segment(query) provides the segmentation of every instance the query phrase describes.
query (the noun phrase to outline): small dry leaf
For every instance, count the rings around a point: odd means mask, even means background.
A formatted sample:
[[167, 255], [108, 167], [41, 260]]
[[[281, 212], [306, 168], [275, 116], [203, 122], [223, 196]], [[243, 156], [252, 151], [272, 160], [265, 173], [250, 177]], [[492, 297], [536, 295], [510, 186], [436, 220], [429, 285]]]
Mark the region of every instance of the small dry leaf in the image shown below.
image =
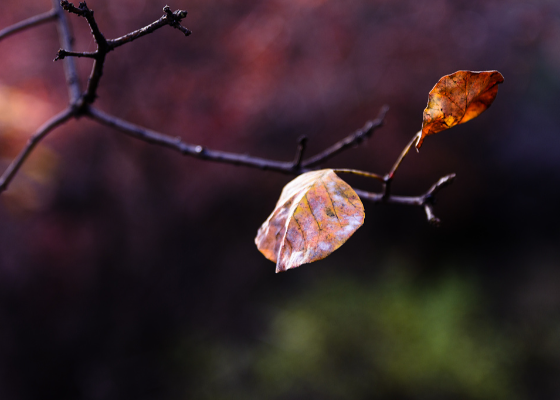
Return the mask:
[[416, 144], [418, 150], [426, 136], [448, 129], [454, 126], [468, 121], [478, 116], [490, 106], [497, 95], [498, 85], [504, 81], [503, 76], [497, 71], [472, 72], [468, 71], [458, 71], [452, 74], [442, 77], [430, 92], [427, 106], [423, 114], [423, 122], [421, 134]]
[[267, 259], [277, 263], [276, 273], [324, 258], [340, 247], [363, 223], [365, 215], [363, 206], [358, 196], [350, 186], [336, 175], [332, 168], [304, 173], [286, 185], [274, 210], [258, 231], [255, 241], [258, 248]]

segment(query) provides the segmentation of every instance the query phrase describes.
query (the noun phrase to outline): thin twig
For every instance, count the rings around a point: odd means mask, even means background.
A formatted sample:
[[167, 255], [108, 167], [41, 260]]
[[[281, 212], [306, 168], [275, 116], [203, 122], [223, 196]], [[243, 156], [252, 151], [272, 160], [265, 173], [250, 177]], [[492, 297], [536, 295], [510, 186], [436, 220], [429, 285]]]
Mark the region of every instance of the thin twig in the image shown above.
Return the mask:
[[69, 12], [85, 18], [89, 25], [93, 36], [97, 44], [97, 50], [94, 52], [84, 52], [80, 53], [72, 52], [70, 48], [63, 46], [59, 51], [55, 60], [66, 59], [70, 56], [94, 58], [94, 62], [89, 77], [85, 93], [81, 96], [81, 104], [76, 105], [77, 113], [84, 113], [88, 105], [93, 104], [97, 96], [97, 91], [103, 72], [106, 55], [115, 48], [150, 33], [163, 26], [168, 25], [178, 29], [188, 36], [192, 32], [180, 25], [181, 20], [186, 17], [187, 12], [183, 10], [178, 10], [172, 13], [168, 6], [163, 7], [165, 14], [159, 19], [153, 23], [145, 27], [119, 38], [112, 40], [107, 40], [100, 30], [95, 19], [93, 10], [89, 9], [85, 2], [80, 2], [78, 8], [67, 0], [61, 0], [60, 5], [63, 9]]
[[99, 85], [101, 78], [103, 74], [103, 69], [105, 60], [106, 52], [99, 52], [93, 63], [92, 70], [88, 79], [86, 90], [83, 97], [84, 104], [92, 104], [97, 97], [97, 89]]
[[375, 203], [392, 204], [396, 204], [414, 206], [419, 206], [423, 207], [426, 213], [428, 221], [434, 225], [438, 225], [440, 221], [433, 213], [433, 207], [435, 200], [435, 195], [442, 189], [450, 185], [455, 180], [455, 174], [450, 174], [441, 178], [424, 194], [420, 196], [396, 196], [384, 193], [373, 193], [361, 190], [354, 190], [362, 199]]
[[358, 189], [354, 189], [355, 191], [361, 199], [366, 200], [370, 202], [380, 204], [380, 203], [387, 204], [396, 204], [414, 206], [421, 206], [424, 200], [423, 196], [398, 196], [392, 195], [385, 197], [383, 193], [373, 193], [365, 191]]
[[82, 97], [83, 101], [82, 108], [87, 104], [92, 104], [97, 96], [97, 89], [101, 78], [103, 74], [103, 70], [106, 53], [109, 51], [107, 41], [101, 32], [94, 17], [94, 11], [88, 8], [86, 2], [80, 2], [79, 7], [76, 7], [71, 3], [66, 0], [62, 0], [60, 3], [63, 9], [69, 12], [76, 14], [85, 18], [89, 25], [93, 36], [97, 44], [97, 54], [94, 60], [93, 66], [88, 81], [85, 94]]
[[96, 52], [78, 52], [68, 51], [63, 49], [59, 49], [57, 53], [57, 55], [53, 61], [63, 60], [64, 59], [69, 56], [71, 57], [86, 58], [91, 58], [95, 59], [98, 55], [100, 53]]
[[147, 142], [176, 150], [182, 154], [205, 160], [231, 164], [239, 165], [291, 174], [296, 174], [302, 171], [294, 171], [292, 162], [284, 162], [271, 160], [245, 155], [214, 150], [206, 148], [202, 146], [185, 143], [178, 137], [174, 137], [150, 130], [112, 116], [105, 113], [91, 106], [86, 113], [91, 118], [103, 124], [114, 128], [128, 135]]
[[[246, 166], [266, 170], [270, 170], [290, 174], [298, 174], [312, 169], [302, 167], [308, 163], [303, 161], [300, 168], [294, 168], [294, 162], [285, 162], [265, 159], [242, 154], [232, 153], [209, 149], [199, 145], [185, 143], [180, 138], [167, 135], [144, 128], [105, 113], [95, 108], [91, 107], [86, 111], [86, 115], [103, 124], [117, 129], [135, 138], [151, 143], [174, 149], [186, 155], [205, 160]], [[318, 158], [314, 155], [313, 159]]]
[[302, 168], [310, 168], [316, 166], [349, 148], [361, 143], [365, 139], [370, 137], [376, 129], [382, 126], [384, 121], [385, 116], [389, 108], [388, 106], [383, 106], [380, 111], [376, 119], [372, 121], [368, 121], [364, 126], [364, 127], [328, 148], [315, 156], [310, 158], [302, 163]]
[[[113, 40], [107, 40], [101, 32], [95, 20], [93, 12], [83, 1], [76, 7], [66, 0], [53, 0], [53, 7], [51, 11], [26, 20], [0, 31], [0, 39], [18, 31], [52, 19], [58, 18], [58, 28], [61, 48], [55, 60], [63, 59], [70, 100], [70, 106], [49, 120], [29, 139], [27, 144], [0, 177], [0, 193], [6, 189], [36, 145], [50, 132], [73, 117], [77, 118], [83, 115], [141, 140], [176, 150], [182, 154], [204, 160], [239, 165], [290, 174], [299, 174], [313, 169], [321, 163], [362, 142], [371, 136], [376, 129], [382, 126], [388, 107], [384, 105], [376, 119], [365, 124], [363, 128], [349, 135], [320, 153], [305, 160], [303, 159], [307, 138], [303, 137], [299, 139], [295, 157], [292, 162], [275, 161], [251, 156], [208, 149], [202, 146], [185, 143], [178, 137], [174, 137], [150, 130], [112, 116], [90, 106], [95, 100], [98, 85], [103, 73], [103, 68], [106, 54], [117, 47], [133, 41], [166, 25], [179, 29], [186, 35], [192, 33], [180, 23], [187, 16], [187, 11], [179, 10], [172, 12], [168, 6], [163, 7], [164, 14], [161, 18], [145, 27]], [[436, 225], [440, 220], [432, 213], [436, 194], [451, 183], [456, 176], [452, 174], [441, 178], [422, 196], [395, 196], [390, 194], [390, 186], [395, 173], [405, 157], [418, 139], [417, 134], [398, 158], [390, 172], [384, 176], [362, 171], [338, 168], [335, 172], [357, 174], [382, 181], [384, 185], [383, 193], [372, 193], [359, 190], [355, 191], [362, 199], [377, 203], [398, 204], [424, 207], [428, 220]], [[72, 52], [72, 37], [63, 9], [86, 18], [97, 45], [97, 50], [93, 52]], [[84, 57], [93, 58], [94, 62], [85, 93], [81, 93], [78, 76], [73, 57]]]
[[[90, 106], [85, 114], [103, 124], [121, 131], [128, 135], [141, 140], [176, 150], [182, 154], [210, 161], [239, 165], [290, 174], [297, 174], [307, 171], [294, 169], [294, 162], [282, 162], [264, 159], [247, 155], [243, 155], [213, 150], [197, 145], [185, 143], [181, 139], [143, 128], [105, 113]], [[359, 190], [354, 190], [363, 199], [375, 203], [398, 204], [416, 206], [429, 206], [430, 211], [433, 204], [435, 194], [444, 187], [449, 185], [456, 175], [452, 174], [442, 178], [429, 189], [423, 196], [395, 196], [382, 193], [375, 193]], [[350, 173], [376, 179], [384, 182], [384, 177], [368, 172], [346, 169], [335, 169], [334, 172]], [[430, 218], [430, 222], [436, 221]]]
[[334, 172], [339, 173], [344, 173], [356, 175], [375, 179], [384, 182], [384, 177], [380, 175], [364, 171], [352, 169], [333, 169]]
[[428, 222], [429, 222], [435, 226], [439, 226], [441, 222], [440, 219], [435, 216], [433, 210], [433, 205], [431, 204], [426, 204], [425, 203], [424, 208]]
[[188, 12], [184, 10], [178, 10], [172, 13], [167, 5], [164, 9], [165, 14], [160, 18], [152, 23], [142, 28], [115, 39], [108, 40], [107, 42], [110, 50], [135, 40], [141, 37], [151, 33], [164, 26], [169, 25], [181, 30], [187, 37], [192, 32], [180, 25], [181, 20], [185, 18]]
[[306, 147], [308, 139], [306, 136], [301, 136], [298, 140], [298, 145], [296, 149], [296, 154], [294, 160], [292, 164], [292, 169], [297, 170], [301, 169], [301, 165], [303, 157]]
[[86, 2], [80, 2], [78, 7], [76, 7], [71, 3], [66, 0], [61, 0], [60, 4], [63, 9], [67, 11], [83, 17], [85, 18], [89, 25], [93, 36], [98, 45], [98, 46], [102, 46], [106, 41], [105, 37], [101, 32], [94, 17], [94, 11], [88, 8]]
[[457, 175], [453, 173], [443, 177], [430, 188], [427, 193], [427, 196], [433, 197], [434, 196], [442, 189], [448, 186], [453, 182]]
[[[74, 60], [72, 57], [67, 57], [63, 62], [69, 97], [69, 103], [75, 106], [81, 96], [81, 89], [78, 75]], [[73, 42], [72, 37], [66, 16], [66, 14], [62, 8], [59, 0], [52, 0], [53, 5], [53, 9], [56, 13], [57, 17], [57, 25], [60, 47], [68, 51], [72, 51], [73, 47], [72, 42]]]
[[1, 40], [11, 35], [21, 31], [38, 25], [56, 19], [57, 15], [55, 9], [51, 9], [50, 11], [34, 16], [5, 28], [0, 31], [0, 40]]
[[31, 137], [24, 148], [12, 162], [5, 171], [0, 178], [0, 193], [6, 190], [11, 181], [34, 148], [45, 136], [58, 126], [64, 123], [73, 116], [73, 111], [71, 107], [69, 107], [64, 110], [50, 119], [37, 130]]
[[169, 25], [183, 32], [187, 36], [191, 35], [191, 31], [184, 27], [180, 25], [181, 20], [187, 16], [187, 11], [182, 10], [178, 10], [172, 13], [170, 7], [166, 5], [163, 9], [167, 16], [170, 21]]

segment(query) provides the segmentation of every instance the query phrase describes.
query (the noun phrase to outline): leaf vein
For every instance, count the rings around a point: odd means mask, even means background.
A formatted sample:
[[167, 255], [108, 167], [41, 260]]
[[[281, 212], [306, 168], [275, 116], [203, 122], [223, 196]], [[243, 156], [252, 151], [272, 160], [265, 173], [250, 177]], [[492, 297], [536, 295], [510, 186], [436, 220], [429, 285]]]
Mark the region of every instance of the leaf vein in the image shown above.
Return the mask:
[[327, 193], [327, 195], [331, 203], [333, 211], [335, 215], [340, 226], [341, 228], [342, 226], [335, 207], [334, 202], [328, 189], [323, 179], [324, 178], [320, 178], [321, 182]]
[[319, 229], [319, 231], [322, 231], [322, 228], [314, 213], [310, 203], [309, 202], [307, 195], [307, 191], [304, 196], [310, 211], [312, 216], [316, 223]]

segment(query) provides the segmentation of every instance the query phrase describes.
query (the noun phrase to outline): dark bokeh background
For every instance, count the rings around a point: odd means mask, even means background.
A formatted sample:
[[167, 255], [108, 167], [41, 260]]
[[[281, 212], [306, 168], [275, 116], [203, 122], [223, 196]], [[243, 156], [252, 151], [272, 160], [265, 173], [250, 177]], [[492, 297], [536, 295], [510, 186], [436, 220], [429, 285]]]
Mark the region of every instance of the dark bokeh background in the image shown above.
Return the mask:
[[[168, 5], [190, 11], [184, 24], [194, 32], [189, 38], [167, 27], [109, 54], [96, 105], [104, 111], [195, 144], [282, 160], [292, 159], [299, 135], [309, 136], [309, 154], [316, 153], [374, 118], [383, 103], [391, 106], [385, 125], [365, 144], [333, 159], [327, 166], [357, 168], [384, 174], [419, 127], [428, 92], [441, 76], [460, 70], [498, 70], [506, 77], [492, 108], [474, 121], [427, 139], [420, 153], [407, 158], [395, 181], [396, 193], [420, 194], [445, 173], [457, 172], [458, 180], [441, 194], [435, 212], [444, 222], [438, 230], [428, 225], [421, 209], [366, 204], [366, 224], [339, 250], [325, 260], [280, 274], [256, 249], [252, 241], [290, 176], [199, 161], [132, 139], [87, 120], [73, 121], [51, 134], [0, 199], [0, 399], [372, 399], [556, 399], [560, 397], [560, 111], [560, 5], [557, 1], [283, 0], [192, 0]], [[55, 24], [46, 24], [0, 42], [0, 162], [3, 169], [39, 125], [67, 104], [62, 64], [51, 62], [59, 47]], [[160, 18], [164, 3], [153, 0], [89, 0], [103, 34], [114, 38]], [[49, 0], [3, 2], [0, 28], [49, 9]], [[84, 20], [70, 15], [78, 51], [96, 49]], [[378, 190], [370, 181], [348, 179], [355, 187]], [[92, 64], [87, 60], [77, 60], [84, 82]]]

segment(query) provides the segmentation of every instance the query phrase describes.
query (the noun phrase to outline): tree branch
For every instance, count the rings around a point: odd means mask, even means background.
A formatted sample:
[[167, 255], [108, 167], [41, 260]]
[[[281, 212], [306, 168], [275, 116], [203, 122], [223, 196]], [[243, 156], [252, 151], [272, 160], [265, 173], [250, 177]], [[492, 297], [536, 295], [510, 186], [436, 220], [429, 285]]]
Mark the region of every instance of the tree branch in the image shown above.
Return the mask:
[[0, 193], [6, 190], [11, 181], [34, 148], [44, 137], [54, 129], [68, 120], [73, 116], [73, 111], [71, 107], [69, 107], [64, 110], [50, 119], [37, 130], [31, 137], [24, 148], [12, 162], [0, 177]]
[[57, 53], [57, 55], [53, 61], [63, 60], [67, 57], [89, 58], [93, 58], [93, 59], [97, 58], [98, 54], [98, 52], [78, 52], [68, 51], [63, 49], [59, 49]]
[[55, 60], [65, 59], [69, 56], [94, 58], [94, 61], [85, 92], [81, 97], [80, 105], [76, 104], [77, 113], [84, 113], [87, 105], [93, 104], [97, 96], [97, 89], [103, 73], [104, 64], [107, 53], [111, 51], [115, 48], [150, 33], [163, 26], [168, 25], [178, 29], [188, 36], [192, 32], [180, 25], [181, 20], [186, 17], [188, 11], [178, 10], [172, 13], [168, 6], [163, 7], [164, 14], [160, 19], [145, 27], [119, 38], [112, 40], [107, 40], [100, 30], [95, 19], [93, 10], [88, 8], [86, 2], [80, 2], [78, 7], [67, 0], [61, 0], [60, 5], [63, 9], [69, 12], [85, 18], [89, 25], [97, 46], [96, 52], [86, 52], [80, 53], [72, 52], [69, 47], [64, 46], [59, 50]]
[[[189, 144], [184, 142], [178, 137], [174, 137], [150, 130], [120, 119], [105, 113], [93, 107], [89, 107], [85, 114], [95, 120], [105, 125], [112, 127], [133, 137], [147, 142], [176, 150], [185, 155], [191, 156], [199, 159], [236, 165], [240, 165], [265, 170], [269, 170], [289, 174], [299, 174], [313, 169], [304, 168], [308, 163], [300, 160], [305, 144], [305, 140], [300, 139], [296, 153], [296, 159], [291, 162], [286, 162], [271, 160], [245, 155], [209, 149], [199, 145]], [[344, 139], [328, 149], [335, 148], [338, 144], [347, 141]], [[349, 136], [351, 138], [355, 136], [355, 133]], [[311, 159], [318, 159], [317, 155]], [[298, 159], [301, 165], [298, 168]], [[328, 153], [322, 152], [321, 156]]]
[[[69, 97], [69, 103], [75, 106], [81, 97], [81, 90], [77, 70], [73, 58], [69, 57], [63, 60], [63, 62], [66, 81]], [[73, 46], [72, 43], [73, 42], [65, 12], [62, 8], [58, 0], [52, 0], [53, 5], [53, 9], [56, 13], [57, 17], [57, 26], [59, 37], [59, 43], [62, 48], [68, 51], [72, 51]]]
[[292, 169], [297, 170], [301, 169], [301, 165], [303, 157], [306, 147], [308, 139], [306, 136], [301, 136], [298, 140], [298, 145], [296, 149], [296, 154], [294, 160], [292, 164]]
[[[91, 106], [95, 99], [98, 85], [103, 73], [103, 67], [107, 53], [122, 45], [133, 41], [166, 25], [181, 30], [187, 37], [191, 32], [180, 24], [187, 14], [183, 9], [172, 12], [168, 5], [163, 8], [164, 14], [161, 18], [145, 27], [115, 39], [107, 40], [101, 32], [95, 20], [93, 10], [89, 9], [84, 1], [77, 7], [66, 0], [53, 0], [53, 9], [46, 13], [33, 17], [0, 31], [0, 39], [16, 32], [56, 18], [61, 48], [58, 52], [55, 60], [64, 60], [65, 73], [70, 99], [70, 105], [39, 128], [23, 149], [0, 177], [0, 193], [6, 190], [12, 180], [36, 145], [50, 132], [73, 117], [77, 118], [84, 115], [98, 122], [138, 139], [175, 150], [182, 154], [204, 160], [244, 166], [295, 175], [312, 170], [320, 164], [348, 149], [361, 143], [372, 135], [375, 130], [382, 126], [388, 107], [382, 107], [376, 119], [368, 122], [359, 130], [342, 139], [318, 154], [307, 159], [303, 159], [307, 141], [306, 137], [300, 138], [293, 161], [286, 162], [209, 149], [199, 145], [188, 144], [178, 137], [174, 137], [144, 128], [105, 113]], [[455, 178], [454, 174], [443, 177], [421, 196], [395, 196], [390, 194], [390, 186], [395, 173], [417, 138], [416, 135], [398, 158], [390, 172], [384, 176], [361, 171], [341, 169], [335, 171], [359, 174], [380, 180], [383, 184], [383, 193], [372, 193], [360, 190], [355, 191], [362, 199], [377, 203], [410, 205], [423, 207], [430, 222], [438, 225], [439, 220], [433, 213], [435, 195], [443, 188], [449, 185]], [[73, 52], [72, 47], [72, 38], [64, 10], [86, 18], [98, 49], [94, 52]], [[85, 57], [95, 59], [85, 93], [81, 92], [78, 76], [73, 57]]]
[[185, 143], [178, 137], [174, 137], [147, 129], [107, 114], [93, 107], [90, 107], [85, 114], [102, 124], [109, 126], [135, 138], [175, 150], [184, 155], [191, 156], [199, 159], [244, 166], [290, 174], [296, 174], [302, 172], [293, 170], [293, 162], [284, 162], [265, 159], [261, 158], [209, 149], [202, 146]]
[[78, 7], [76, 7], [71, 3], [66, 0], [61, 0], [60, 3], [61, 7], [68, 12], [76, 14], [85, 18], [89, 25], [93, 36], [98, 45], [98, 46], [102, 46], [107, 42], [104, 36], [101, 32], [94, 17], [94, 11], [88, 8], [86, 2], [80, 2]]
[[169, 25], [182, 31], [188, 37], [192, 32], [180, 25], [181, 20], [185, 18], [188, 12], [184, 10], [178, 10], [174, 12], [171, 12], [169, 7], [165, 6], [163, 10], [165, 13], [160, 19], [142, 28], [127, 34], [121, 37], [107, 41], [110, 49], [111, 50], [122, 45], [129, 43], [141, 37], [151, 33], [160, 28], [166, 25]]
[[56, 19], [57, 15], [56, 11], [52, 8], [50, 11], [34, 16], [5, 28], [0, 31], [0, 40], [1, 40], [11, 35], [21, 31], [38, 25]]
[[435, 202], [435, 195], [442, 189], [450, 185], [454, 180], [456, 176], [455, 174], [450, 174], [441, 178], [424, 194], [420, 196], [396, 196], [384, 193], [373, 193], [355, 189], [355, 192], [363, 199], [375, 203], [408, 205], [411, 206], [419, 206], [424, 208], [429, 222], [435, 225], [439, 225], [440, 221], [433, 213], [433, 206]]
[[103, 74], [104, 63], [106, 54], [110, 51], [107, 41], [101, 32], [94, 17], [94, 11], [88, 8], [86, 2], [80, 2], [78, 7], [76, 7], [71, 3], [66, 0], [62, 0], [60, 4], [63, 9], [67, 11], [78, 15], [84, 17], [90, 26], [91, 32], [97, 45], [97, 54], [94, 61], [85, 92], [82, 97], [82, 113], [87, 104], [92, 104], [97, 96], [97, 89], [101, 78]]
[[[85, 114], [102, 124], [116, 129], [132, 137], [175, 150], [184, 155], [191, 156], [199, 159], [249, 167], [295, 175], [308, 171], [298, 165], [305, 165], [301, 160], [307, 139], [304, 137], [300, 138], [296, 152], [296, 156], [294, 162], [284, 162], [264, 159], [251, 156], [213, 150], [197, 145], [185, 143], [178, 137], [174, 137], [150, 130], [112, 116], [90, 106]], [[383, 193], [375, 193], [359, 190], [354, 190], [363, 199], [375, 203], [396, 204], [425, 207], [429, 222], [438, 225], [440, 220], [433, 215], [433, 205], [435, 201], [435, 195], [443, 188], [452, 183], [455, 173], [441, 178], [424, 194], [420, 196], [392, 196], [385, 189]], [[387, 179], [379, 175], [360, 171], [344, 169], [335, 169], [335, 172], [350, 173], [377, 179], [385, 183]], [[354, 137], [355, 133], [337, 143], [346, 143], [347, 139]], [[397, 164], [402, 161], [402, 153]], [[328, 149], [335, 148], [335, 144]], [[311, 159], [318, 159], [317, 155]], [[371, 122], [365, 126], [371, 126]]]

